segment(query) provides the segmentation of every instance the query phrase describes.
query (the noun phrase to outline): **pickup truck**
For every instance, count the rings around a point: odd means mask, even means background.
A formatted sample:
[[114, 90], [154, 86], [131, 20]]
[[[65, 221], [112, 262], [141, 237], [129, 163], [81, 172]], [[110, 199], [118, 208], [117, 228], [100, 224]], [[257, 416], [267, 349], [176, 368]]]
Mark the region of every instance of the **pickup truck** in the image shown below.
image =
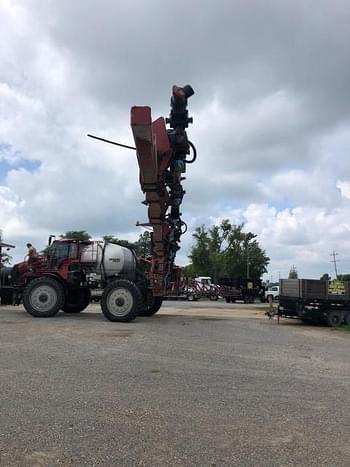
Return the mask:
[[266, 301], [269, 301], [269, 297], [271, 296], [273, 300], [278, 300], [279, 296], [279, 286], [270, 286], [265, 292], [265, 297]]

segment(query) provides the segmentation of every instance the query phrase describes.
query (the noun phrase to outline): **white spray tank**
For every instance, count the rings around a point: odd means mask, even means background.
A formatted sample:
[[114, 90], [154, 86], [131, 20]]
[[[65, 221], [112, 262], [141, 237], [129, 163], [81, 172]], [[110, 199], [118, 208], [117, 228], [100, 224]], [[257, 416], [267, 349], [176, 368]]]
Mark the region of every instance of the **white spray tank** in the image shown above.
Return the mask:
[[97, 272], [103, 273], [106, 277], [116, 276], [123, 274], [133, 274], [136, 269], [136, 258], [132, 251], [129, 249], [120, 245], [109, 243], [100, 242], [96, 241], [86, 246], [82, 252], [80, 260], [82, 264], [90, 265], [94, 265]]

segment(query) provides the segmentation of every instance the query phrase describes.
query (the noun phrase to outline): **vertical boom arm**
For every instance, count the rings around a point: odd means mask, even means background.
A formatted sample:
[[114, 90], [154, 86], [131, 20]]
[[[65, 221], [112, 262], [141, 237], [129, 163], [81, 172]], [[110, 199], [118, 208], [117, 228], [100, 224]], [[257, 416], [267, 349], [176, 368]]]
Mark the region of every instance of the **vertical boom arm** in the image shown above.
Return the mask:
[[[194, 93], [192, 87], [188, 85], [182, 88], [174, 85], [171, 100], [171, 110], [169, 118], [165, 120], [161, 117], [152, 122], [150, 107], [131, 107], [131, 125], [135, 142], [140, 173], [140, 182], [142, 190], [145, 194], [144, 204], [148, 205], [148, 215], [149, 221], [146, 225], [153, 227], [152, 240], [152, 260], [149, 278], [154, 296], [164, 296], [172, 281], [174, 260], [179, 247], [180, 238], [186, 229], [186, 224], [182, 221], [180, 208], [185, 191], [182, 186], [183, 174], [186, 170], [186, 163], [193, 163], [196, 157], [196, 151], [194, 145], [187, 139], [186, 129], [193, 119], [188, 116], [187, 101]], [[192, 148], [193, 156], [191, 160], [187, 160], [187, 156]], [[170, 129], [166, 129], [166, 123], [170, 125]]]

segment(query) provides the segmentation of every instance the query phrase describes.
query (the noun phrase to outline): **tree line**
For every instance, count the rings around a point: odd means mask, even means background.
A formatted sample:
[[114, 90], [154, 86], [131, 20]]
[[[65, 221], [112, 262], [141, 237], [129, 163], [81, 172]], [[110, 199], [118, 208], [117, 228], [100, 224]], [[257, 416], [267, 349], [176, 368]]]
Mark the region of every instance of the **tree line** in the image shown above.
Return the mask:
[[[151, 233], [148, 231], [144, 231], [139, 237], [137, 241], [133, 242], [126, 240], [120, 239], [113, 235], [105, 235], [102, 237], [105, 242], [116, 244], [129, 248], [134, 250], [137, 256], [142, 256], [146, 257], [151, 255]], [[61, 235], [60, 236], [61, 239], [85, 240], [89, 240], [93, 237], [85, 230], [79, 231], [68, 231]]]
[[189, 256], [191, 264], [185, 267], [185, 271], [189, 277], [197, 275], [212, 277], [215, 283], [220, 278], [228, 277], [231, 278], [247, 278], [253, 280], [261, 279], [262, 274], [267, 273], [267, 267], [270, 260], [266, 253], [260, 246], [257, 240], [257, 235], [251, 232], [244, 232], [244, 224], [234, 225], [228, 219], [224, 219], [220, 224], [208, 228], [203, 225], [197, 228], [193, 234], [194, 243]]
[[[235, 278], [247, 278], [253, 280], [259, 279], [267, 270], [269, 259], [265, 252], [258, 243], [256, 234], [244, 231], [244, 224], [234, 225], [226, 218], [219, 224], [208, 228], [203, 225], [195, 229], [193, 236], [193, 244], [189, 254], [190, 264], [184, 267], [185, 274], [189, 277], [195, 277], [196, 275], [209, 276], [216, 282], [220, 278], [224, 277]], [[104, 241], [121, 245], [134, 250], [137, 256], [142, 256], [146, 257], [151, 255], [151, 234], [148, 230], [139, 235], [138, 241], [132, 242], [119, 238], [114, 235], [106, 235], [102, 237]], [[91, 235], [85, 230], [72, 230], [60, 235], [60, 239], [91, 240]], [[42, 252], [47, 253], [48, 246]]]
[[[259, 279], [266, 272], [270, 260], [266, 253], [260, 246], [257, 240], [257, 235], [249, 231], [244, 232], [244, 224], [234, 225], [226, 218], [219, 224], [208, 228], [203, 225], [195, 229], [192, 235], [193, 241], [189, 257], [191, 263], [184, 267], [184, 273], [189, 277], [194, 277], [198, 275], [212, 277], [215, 283], [219, 278], [227, 277], [234, 278], [247, 278], [253, 280]], [[149, 231], [144, 231], [136, 242], [132, 242], [118, 238], [112, 235], [106, 235], [102, 238], [107, 242], [119, 244], [133, 249], [138, 256], [151, 256], [151, 235]], [[84, 240], [88, 240], [92, 237], [85, 231], [67, 231], [61, 238]]]

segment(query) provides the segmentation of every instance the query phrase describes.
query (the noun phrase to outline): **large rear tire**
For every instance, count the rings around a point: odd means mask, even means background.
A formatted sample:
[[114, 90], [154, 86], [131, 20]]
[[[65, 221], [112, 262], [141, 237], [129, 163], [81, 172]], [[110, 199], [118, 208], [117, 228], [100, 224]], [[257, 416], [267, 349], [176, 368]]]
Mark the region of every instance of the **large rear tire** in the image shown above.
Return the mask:
[[158, 297], [150, 296], [147, 303], [146, 308], [142, 308], [139, 313], [140, 316], [148, 316], [146, 317], [152, 316], [158, 312], [161, 307], [163, 301], [163, 297]]
[[89, 305], [91, 298], [91, 293], [89, 289], [85, 289], [75, 289], [69, 290], [64, 304], [62, 310], [66, 313], [79, 313], [85, 309]]
[[63, 286], [56, 280], [48, 277], [41, 277], [32, 280], [24, 290], [23, 295], [23, 303], [24, 307], [28, 313], [35, 317], [52, 317], [62, 308], [65, 298]]
[[335, 327], [341, 325], [343, 321], [344, 316], [343, 312], [336, 310], [332, 310], [328, 312], [326, 320], [328, 325], [328, 326]]
[[139, 313], [142, 307], [142, 296], [140, 291], [136, 284], [128, 280], [115, 280], [106, 286], [101, 297], [101, 308], [104, 315], [108, 320], [115, 322], [128, 322], [134, 320]]

